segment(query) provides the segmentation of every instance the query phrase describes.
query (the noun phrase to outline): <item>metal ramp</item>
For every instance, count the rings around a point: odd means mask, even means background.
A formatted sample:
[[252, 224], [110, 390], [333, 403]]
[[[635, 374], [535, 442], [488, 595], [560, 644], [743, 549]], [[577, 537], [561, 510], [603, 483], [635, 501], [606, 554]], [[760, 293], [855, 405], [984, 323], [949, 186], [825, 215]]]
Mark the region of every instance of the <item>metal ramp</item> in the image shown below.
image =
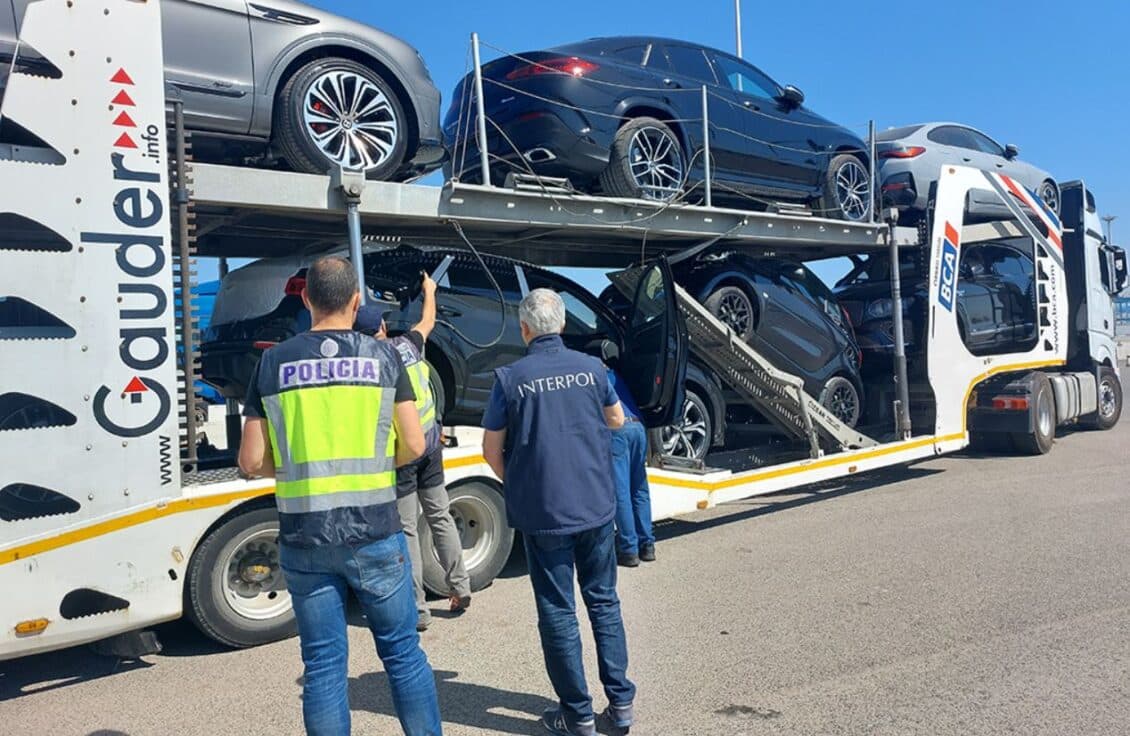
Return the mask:
[[676, 286], [677, 301], [687, 326], [689, 340], [695, 355], [712, 369], [745, 400], [786, 433], [808, 441], [812, 457], [817, 457], [828, 451], [876, 446], [878, 442], [842, 423], [816, 399], [805, 392], [802, 380], [777, 368], [740, 338], [681, 287]]

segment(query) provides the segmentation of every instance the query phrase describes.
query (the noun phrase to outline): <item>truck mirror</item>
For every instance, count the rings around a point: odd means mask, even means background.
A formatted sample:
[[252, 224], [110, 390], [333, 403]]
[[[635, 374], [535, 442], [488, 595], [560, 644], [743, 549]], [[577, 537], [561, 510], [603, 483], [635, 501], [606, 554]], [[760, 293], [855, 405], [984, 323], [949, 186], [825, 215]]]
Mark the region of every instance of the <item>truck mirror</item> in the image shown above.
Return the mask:
[[1130, 271], [1125, 250], [1116, 246], [1108, 246], [1111, 252], [1114, 269], [1114, 276], [1112, 293], [1117, 294], [1125, 290], [1130, 283]]

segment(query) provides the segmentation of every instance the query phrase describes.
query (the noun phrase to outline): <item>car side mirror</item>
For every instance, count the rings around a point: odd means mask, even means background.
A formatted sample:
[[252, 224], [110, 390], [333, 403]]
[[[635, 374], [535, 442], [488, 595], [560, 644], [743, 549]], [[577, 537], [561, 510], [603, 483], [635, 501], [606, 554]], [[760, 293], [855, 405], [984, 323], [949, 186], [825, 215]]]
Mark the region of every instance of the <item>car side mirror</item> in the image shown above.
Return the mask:
[[799, 89], [792, 85], [786, 85], [783, 89], [779, 98], [788, 106], [793, 108], [800, 107], [803, 103], [805, 99], [804, 93]]
[[609, 339], [605, 339], [601, 341], [600, 348], [601, 359], [606, 363], [611, 363], [617, 361], [620, 357], [620, 349], [618, 345]]
[[1012, 160], [1019, 156], [1019, 149], [1016, 145], [1012, 144], [1005, 145], [1004, 153], [1004, 157], [1008, 160]]

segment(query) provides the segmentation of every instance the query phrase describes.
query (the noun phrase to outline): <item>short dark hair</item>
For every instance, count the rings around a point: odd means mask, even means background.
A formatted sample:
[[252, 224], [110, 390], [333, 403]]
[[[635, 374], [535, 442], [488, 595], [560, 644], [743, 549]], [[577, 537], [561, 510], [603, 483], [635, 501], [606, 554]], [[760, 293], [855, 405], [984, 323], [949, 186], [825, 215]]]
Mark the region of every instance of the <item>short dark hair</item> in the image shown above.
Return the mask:
[[321, 312], [331, 314], [343, 311], [359, 291], [357, 275], [352, 265], [347, 259], [337, 256], [329, 256], [318, 259], [307, 268], [306, 284], [307, 296], [312, 307]]

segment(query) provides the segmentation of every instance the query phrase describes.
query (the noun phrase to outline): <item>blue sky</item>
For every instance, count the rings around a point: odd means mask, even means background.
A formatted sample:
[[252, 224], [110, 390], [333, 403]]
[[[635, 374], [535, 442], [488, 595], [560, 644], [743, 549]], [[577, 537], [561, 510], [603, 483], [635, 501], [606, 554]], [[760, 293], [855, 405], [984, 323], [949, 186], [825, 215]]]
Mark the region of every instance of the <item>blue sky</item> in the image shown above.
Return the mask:
[[[1022, 158], [1049, 171], [1061, 181], [1082, 178], [1095, 193], [1101, 213], [1119, 216], [1113, 227], [1116, 242], [1130, 245], [1130, 61], [1127, 51], [1130, 5], [1111, 1], [1078, 3], [956, 0], [931, 6], [871, 1], [849, 4], [837, 2], [743, 2], [744, 56], [779, 82], [795, 84], [805, 92], [808, 106], [826, 117], [865, 133], [867, 120], [875, 120], [879, 129], [932, 120], [952, 120], [978, 127], [1001, 142], [1019, 145]], [[649, 34], [677, 37], [732, 51], [734, 46], [733, 0], [572, 0], [562, 3], [533, 3], [514, 0], [440, 1], [405, 3], [314, 0], [311, 4], [374, 25], [401, 37], [419, 49], [447, 103], [454, 85], [465, 72], [471, 31], [478, 31], [484, 42], [516, 53], [595, 36]]]

